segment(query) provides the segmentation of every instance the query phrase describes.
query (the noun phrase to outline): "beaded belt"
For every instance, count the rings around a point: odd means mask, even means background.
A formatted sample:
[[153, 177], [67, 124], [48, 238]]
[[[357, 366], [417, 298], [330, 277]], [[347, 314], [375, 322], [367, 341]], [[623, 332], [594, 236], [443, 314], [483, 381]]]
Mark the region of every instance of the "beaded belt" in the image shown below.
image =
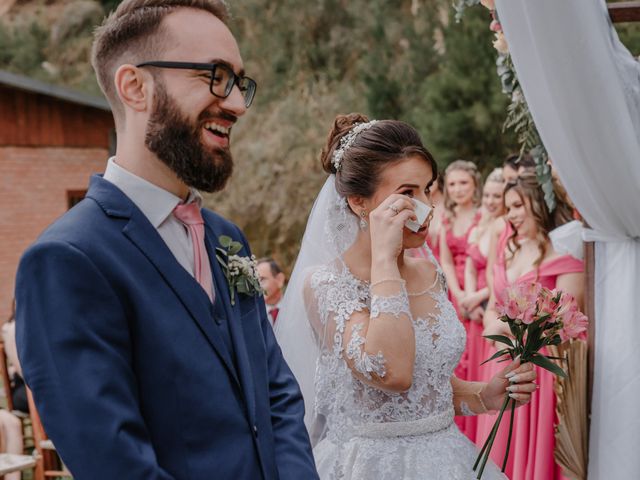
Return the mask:
[[454, 411], [452, 408], [444, 412], [417, 420], [398, 422], [392, 422], [372, 423], [355, 426], [353, 432], [354, 436], [370, 438], [381, 438], [398, 437], [419, 435], [436, 432], [447, 428], [453, 423]]

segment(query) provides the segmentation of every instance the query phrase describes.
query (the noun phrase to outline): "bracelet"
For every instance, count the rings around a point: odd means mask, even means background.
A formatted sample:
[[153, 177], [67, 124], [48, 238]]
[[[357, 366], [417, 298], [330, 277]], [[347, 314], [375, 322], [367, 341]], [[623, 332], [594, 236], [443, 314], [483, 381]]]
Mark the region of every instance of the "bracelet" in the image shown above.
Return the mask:
[[480, 388], [475, 392], [474, 391], [474, 395], [477, 399], [483, 410], [483, 411], [478, 413], [487, 413], [489, 410], [482, 399], [481, 394], [482, 391], [486, 385], [487, 384], [482, 384]]
[[385, 279], [378, 280], [375, 282], [371, 283], [370, 288], [372, 288], [383, 283], [392, 282], [400, 283], [405, 284], [406, 282], [404, 279], [400, 278], [383, 278]]

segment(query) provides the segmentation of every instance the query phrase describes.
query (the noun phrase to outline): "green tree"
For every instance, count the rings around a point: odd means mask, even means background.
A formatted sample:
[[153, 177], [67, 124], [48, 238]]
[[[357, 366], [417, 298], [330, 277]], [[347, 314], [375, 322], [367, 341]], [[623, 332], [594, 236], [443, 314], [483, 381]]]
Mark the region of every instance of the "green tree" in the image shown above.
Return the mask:
[[101, 4], [106, 14], [116, 9], [118, 5], [123, 1], [121, 0], [100, 0], [100, 4]]
[[[462, 24], [454, 24], [450, 0], [313, 0], [244, 0], [230, 3], [232, 19], [230, 25], [239, 43], [247, 74], [258, 81], [257, 101], [235, 127], [232, 141], [237, 173], [224, 192], [207, 197], [208, 204], [243, 227], [257, 255], [274, 254], [286, 265], [292, 266], [312, 203], [326, 177], [317, 158], [335, 114], [358, 111], [379, 119], [398, 118], [416, 126], [441, 165], [460, 157], [476, 161], [484, 168], [501, 160], [511, 143], [501, 132], [507, 100], [500, 90], [486, 11], [481, 8], [469, 9]], [[44, 75], [41, 63], [45, 60], [59, 68], [59, 75], [48, 80], [98, 93], [88, 58], [91, 41], [92, 10], [88, 8], [82, 21], [60, 9], [60, 18], [49, 18], [46, 24], [60, 32], [54, 43], [47, 30], [32, 32], [22, 43], [32, 45], [21, 54], [12, 32], [0, 29], [0, 68], [10, 68], [34, 77]], [[116, 7], [119, 0], [95, 0], [105, 12]]]
[[46, 49], [49, 37], [48, 32], [36, 19], [22, 24], [10, 25], [4, 22], [0, 22], [0, 68], [14, 72], [47, 80], [48, 76], [42, 69], [41, 65], [46, 59]]
[[443, 25], [443, 50], [439, 57], [439, 66], [437, 72], [425, 78], [419, 87], [422, 97], [407, 117], [423, 134], [427, 145], [433, 150], [441, 165], [445, 165], [458, 158], [474, 161], [484, 172], [501, 163], [503, 158], [515, 145], [514, 139], [502, 132], [508, 99], [502, 92], [495, 65], [496, 53], [492, 46], [492, 34], [488, 27], [490, 19], [486, 10], [482, 8], [467, 9], [462, 23], [455, 23], [450, 12], [451, 21]]

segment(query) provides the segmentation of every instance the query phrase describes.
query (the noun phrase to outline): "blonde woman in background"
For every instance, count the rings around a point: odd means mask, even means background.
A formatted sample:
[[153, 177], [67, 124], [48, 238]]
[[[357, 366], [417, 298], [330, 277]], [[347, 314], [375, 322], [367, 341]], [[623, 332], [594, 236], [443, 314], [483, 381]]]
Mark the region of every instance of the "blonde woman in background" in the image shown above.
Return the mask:
[[[481, 219], [477, 225], [471, 229], [469, 234], [465, 267], [465, 295], [460, 305], [463, 315], [469, 318], [467, 346], [468, 360], [468, 374], [470, 378], [484, 378], [483, 367], [479, 366], [486, 357], [491, 346], [482, 336], [483, 327], [482, 323], [485, 310], [490, 293], [486, 276], [488, 256], [490, 250], [493, 225], [501, 219], [504, 213], [503, 197], [504, 181], [501, 168], [497, 168], [490, 173], [486, 180], [483, 188], [481, 214]], [[476, 434], [475, 425], [469, 424], [466, 432], [468, 437], [474, 441]]]
[[504, 224], [498, 220], [504, 215], [503, 192], [505, 183], [502, 174], [502, 168], [496, 168], [488, 175], [483, 188], [481, 218], [477, 225], [471, 229], [469, 234], [465, 267], [465, 294], [460, 306], [462, 310], [471, 321], [481, 325], [485, 307], [490, 293], [486, 277], [487, 261], [490, 249], [492, 231], [495, 223]]
[[[449, 290], [449, 296], [467, 333], [467, 343], [459, 364], [456, 368], [455, 375], [459, 378], [466, 380], [470, 378], [468, 370], [469, 362], [469, 334], [470, 322], [460, 305], [465, 297], [465, 280], [464, 276], [468, 241], [470, 231], [476, 226], [480, 219], [480, 213], [479, 209], [482, 193], [481, 177], [475, 164], [464, 160], [458, 160], [451, 163], [445, 171], [444, 184], [444, 199], [445, 209], [440, 236], [440, 260], [446, 279]], [[476, 417], [457, 417], [456, 422], [460, 428], [470, 439], [475, 440]]]

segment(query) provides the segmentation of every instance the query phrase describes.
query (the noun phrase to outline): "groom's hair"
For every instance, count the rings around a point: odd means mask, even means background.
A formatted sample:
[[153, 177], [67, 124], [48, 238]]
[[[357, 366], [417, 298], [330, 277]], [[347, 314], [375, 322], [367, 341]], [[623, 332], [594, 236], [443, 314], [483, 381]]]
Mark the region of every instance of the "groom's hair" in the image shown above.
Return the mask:
[[152, 61], [165, 46], [168, 39], [161, 25], [163, 18], [180, 8], [192, 8], [209, 12], [226, 24], [229, 16], [225, 2], [221, 0], [124, 0], [116, 9], [110, 13], [95, 31], [91, 59], [98, 83], [110, 104], [116, 119], [124, 113], [123, 106], [118, 97], [114, 83], [114, 74], [119, 67], [126, 63], [136, 65], [145, 61]]

